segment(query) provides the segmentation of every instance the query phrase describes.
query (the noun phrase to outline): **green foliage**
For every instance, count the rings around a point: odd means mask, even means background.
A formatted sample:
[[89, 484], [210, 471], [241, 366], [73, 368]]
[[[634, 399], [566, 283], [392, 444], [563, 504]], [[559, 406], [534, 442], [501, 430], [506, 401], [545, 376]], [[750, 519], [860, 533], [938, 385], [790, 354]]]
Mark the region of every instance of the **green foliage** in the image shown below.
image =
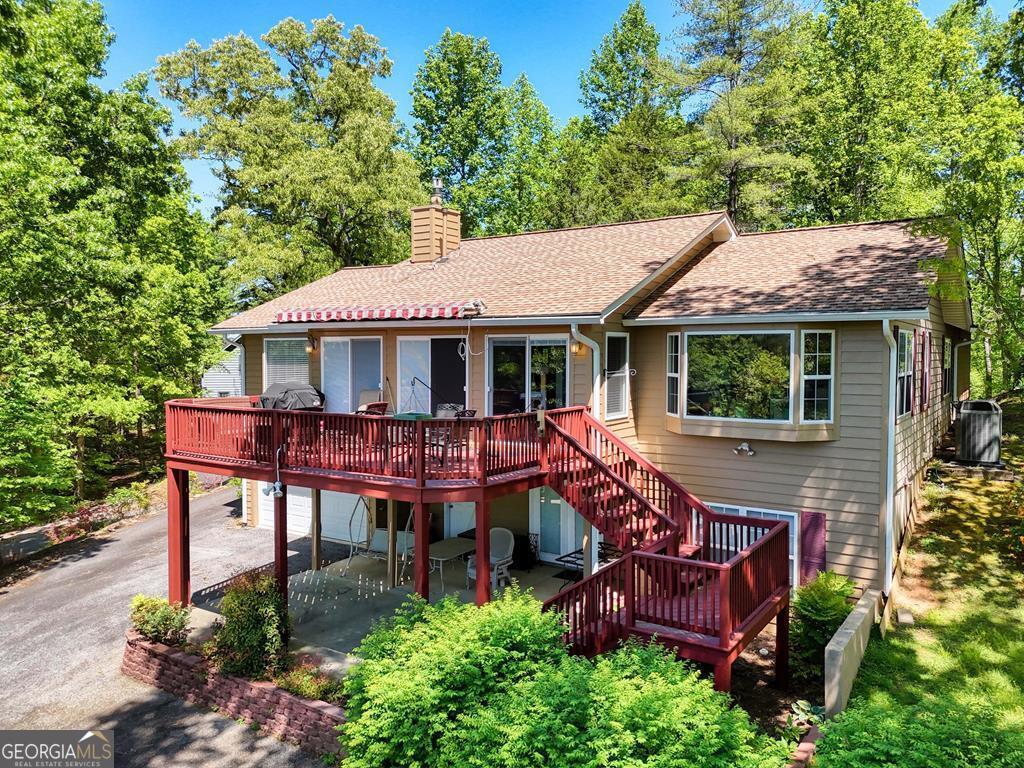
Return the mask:
[[138, 481], [115, 489], [108, 494], [105, 500], [105, 504], [112, 508], [118, 515], [124, 515], [134, 511], [144, 512], [148, 511], [152, 504], [148, 483]]
[[579, 74], [581, 104], [588, 110], [595, 125], [602, 132], [607, 132], [638, 107], [654, 108], [665, 100], [665, 79], [660, 71], [661, 66], [659, 48], [661, 37], [652, 23], [648, 21], [643, 4], [638, 0], [632, 0], [623, 14], [593, 53], [589, 68]]
[[683, 17], [679, 47], [677, 84], [696, 105], [695, 123], [699, 128], [701, 141], [694, 147], [693, 169], [706, 186], [705, 208], [726, 208], [741, 229], [772, 228], [784, 223], [782, 213], [793, 176], [807, 167], [807, 161], [791, 152], [790, 138], [799, 99], [791, 64], [795, 59], [792, 8], [788, 0], [678, 0], [679, 15]]
[[1024, 565], [1024, 485], [1015, 482], [1013, 489], [1009, 493], [1003, 503], [1004, 527], [1007, 546], [1010, 552]]
[[343, 682], [332, 677], [320, 669], [317, 664], [307, 659], [298, 662], [285, 671], [275, 675], [272, 679], [275, 685], [298, 696], [308, 699], [325, 701], [333, 703], [341, 703], [344, 696], [344, 687]]
[[411, 92], [413, 128], [417, 141], [414, 152], [424, 180], [437, 176], [444, 183], [446, 199], [462, 211], [463, 235], [483, 231], [490, 203], [487, 185], [491, 172], [500, 168], [506, 146], [510, 100], [501, 84], [502, 67], [498, 55], [492, 51], [486, 38], [477, 38], [446, 29], [438, 43], [429, 49], [417, 72]]
[[196, 127], [187, 130], [177, 146], [186, 156], [210, 159], [223, 186], [218, 232], [232, 259], [227, 274], [241, 302], [261, 301], [346, 266], [396, 261], [408, 254], [408, 210], [424, 198], [411, 157], [400, 149], [392, 102], [373, 82], [390, 75], [392, 63], [376, 38], [357, 25], [346, 33], [342, 24], [330, 16], [313, 21], [311, 27], [293, 19], [284, 19], [261, 38], [263, 45], [244, 34], [223, 38], [204, 48], [193, 42], [179, 52], [159, 58], [155, 73], [163, 95], [174, 102]]
[[662, 648], [632, 644], [595, 662], [569, 656], [562, 642], [559, 617], [541, 611], [538, 601], [512, 588], [495, 601], [478, 609], [449, 600], [428, 606], [420, 601], [409, 603], [395, 618], [376, 627], [356, 652], [365, 659], [346, 679], [348, 722], [341, 739], [352, 766], [402, 765], [407, 766], [592, 766], [630, 766], [704, 765], [711, 766], [778, 766], [785, 757], [787, 745], [757, 735], [746, 716], [693, 671]]
[[18, 420], [23, 430], [4, 423], [0, 433], [0, 461], [7, 463], [0, 502], [6, 525], [46, 519], [66, 508], [72, 479], [78, 497], [103, 491], [104, 477], [126, 461], [143, 470], [162, 438], [163, 400], [192, 392], [217, 343], [204, 332], [223, 310], [218, 254], [202, 216], [192, 210], [187, 181], [176, 155], [163, 138], [170, 125], [170, 113], [147, 94], [145, 77], [132, 78], [120, 88], [107, 91], [97, 85], [111, 39], [100, 4], [81, 0], [21, 3], [12, 17], [25, 43], [16, 51], [0, 43], [0, 328], [6, 342], [0, 350], [0, 416]]
[[793, 618], [793, 647], [796, 654], [806, 667], [803, 671], [815, 675], [820, 674], [823, 668], [825, 647], [853, 608], [850, 598], [854, 595], [855, 583], [847, 577], [831, 571], [824, 571], [811, 581], [797, 588], [792, 606]]
[[821, 768], [886, 768], [897, 765], [901, 768], [974, 768], [979, 765], [988, 768], [1010, 768], [1024, 764], [1024, 731], [1002, 727], [999, 711], [980, 701], [968, 708], [960, 707], [948, 702], [932, 702], [909, 705], [856, 702], [851, 708], [823, 727], [824, 736], [818, 743], [815, 765]]
[[186, 641], [189, 630], [190, 607], [186, 605], [170, 604], [167, 599], [137, 594], [132, 598], [130, 616], [133, 628], [148, 639], [170, 645], [181, 645]]
[[270, 573], [248, 572], [237, 577], [227, 589], [221, 604], [222, 623], [216, 629], [209, 653], [212, 659], [224, 672], [258, 679], [273, 676], [285, 670], [287, 663], [287, 644], [290, 631], [290, 620], [284, 598], [277, 589], [276, 579]]

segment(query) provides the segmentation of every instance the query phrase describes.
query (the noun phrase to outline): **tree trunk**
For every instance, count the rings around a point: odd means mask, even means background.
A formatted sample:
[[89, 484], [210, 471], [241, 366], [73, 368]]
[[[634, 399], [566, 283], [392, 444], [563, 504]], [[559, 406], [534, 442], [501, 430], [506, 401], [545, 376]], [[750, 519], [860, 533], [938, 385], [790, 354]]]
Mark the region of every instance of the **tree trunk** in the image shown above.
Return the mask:
[[993, 389], [992, 350], [991, 347], [991, 339], [987, 334], [984, 338], [984, 393], [986, 398], [991, 397]]

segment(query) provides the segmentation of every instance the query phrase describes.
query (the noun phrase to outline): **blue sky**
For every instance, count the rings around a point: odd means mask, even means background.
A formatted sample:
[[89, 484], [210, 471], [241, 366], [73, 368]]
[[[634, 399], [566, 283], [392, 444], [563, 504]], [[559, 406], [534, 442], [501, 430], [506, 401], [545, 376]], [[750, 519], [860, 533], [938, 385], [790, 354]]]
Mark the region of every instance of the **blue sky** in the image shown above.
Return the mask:
[[[425, 50], [437, 41], [446, 26], [460, 32], [487, 37], [503, 63], [505, 81], [510, 82], [521, 72], [525, 72], [559, 123], [578, 112], [578, 72], [587, 66], [592, 51], [626, 7], [628, 0], [564, 0], [544, 2], [537, 0], [464, 0], [460, 4], [401, 0], [313, 2], [308, 0], [229, 2], [182, 0], [166, 3], [105, 0], [108, 21], [116, 35], [103, 84], [113, 88], [132, 75], [152, 68], [157, 56], [178, 50], [193, 38], [204, 45], [220, 37], [241, 32], [258, 37], [287, 15], [305, 21], [331, 14], [348, 25], [360, 24], [381, 39], [395, 63], [393, 76], [380, 85], [396, 102], [399, 117], [408, 123], [410, 85]], [[647, 13], [665, 38], [678, 26], [673, 0], [646, 0]], [[204, 209], [210, 210], [216, 191], [216, 182], [200, 163], [190, 163], [188, 169]], [[933, 17], [949, 5], [951, 0], [924, 0], [919, 4], [926, 16]], [[990, 6], [1003, 17], [1012, 5], [1012, 0], [990, 0]]]

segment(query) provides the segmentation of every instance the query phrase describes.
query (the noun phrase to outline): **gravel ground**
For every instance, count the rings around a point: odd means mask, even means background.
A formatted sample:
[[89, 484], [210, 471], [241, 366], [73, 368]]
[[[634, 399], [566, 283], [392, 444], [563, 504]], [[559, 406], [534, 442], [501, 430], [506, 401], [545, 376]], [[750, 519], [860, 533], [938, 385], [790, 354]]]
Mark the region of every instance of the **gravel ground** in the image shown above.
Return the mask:
[[[259, 735], [222, 715], [195, 708], [165, 693], [122, 676], [119, 669], [130, 599], [135, 593], [166, 594], [165, 520], [162, 514], [154, 514], [83, 541], [64, 546], [30, 568], [27, 575], [0, 588], [0, 729], [85, 728], [114, 729], [117, 766], [321, 766], [320, 762], [275, 739]], [[271, 532], [240, 527], [237, 492], [228, 488], [194, 499], [191, 506], [191, 573], [193, 590], [216, 584], [240, 570], [271, 561], [273, 548]], [[294, 570], [303, 568], [309, 558], [300, 540], [290, 552]]]

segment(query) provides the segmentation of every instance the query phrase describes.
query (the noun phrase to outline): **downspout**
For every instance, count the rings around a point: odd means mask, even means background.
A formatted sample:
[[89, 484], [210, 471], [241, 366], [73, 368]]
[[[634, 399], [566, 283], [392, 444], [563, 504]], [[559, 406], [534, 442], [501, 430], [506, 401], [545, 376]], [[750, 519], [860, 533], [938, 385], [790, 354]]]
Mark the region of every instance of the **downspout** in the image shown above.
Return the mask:
[[883, 319], [882, 324], [883, 336], [889, 348], [888, 402], [886, 426], [886, 446], [885, 517], [885, 546], [883, 592], [887, 596], [891, 591], [893, 570], [894, 518], [895, 450], [897, 354], [897, 344], [890, 319]]
[[592, 414], [597, 421], [603, 421], [601, 414], [601, 361], [600, 349], [597, 342], [581, 333], [577, 323], [572, 323], [570, 327], [572, 336], [576, 341], [585, 345], [591, 350], [592, 356], [593, 382], [593, 403]]

